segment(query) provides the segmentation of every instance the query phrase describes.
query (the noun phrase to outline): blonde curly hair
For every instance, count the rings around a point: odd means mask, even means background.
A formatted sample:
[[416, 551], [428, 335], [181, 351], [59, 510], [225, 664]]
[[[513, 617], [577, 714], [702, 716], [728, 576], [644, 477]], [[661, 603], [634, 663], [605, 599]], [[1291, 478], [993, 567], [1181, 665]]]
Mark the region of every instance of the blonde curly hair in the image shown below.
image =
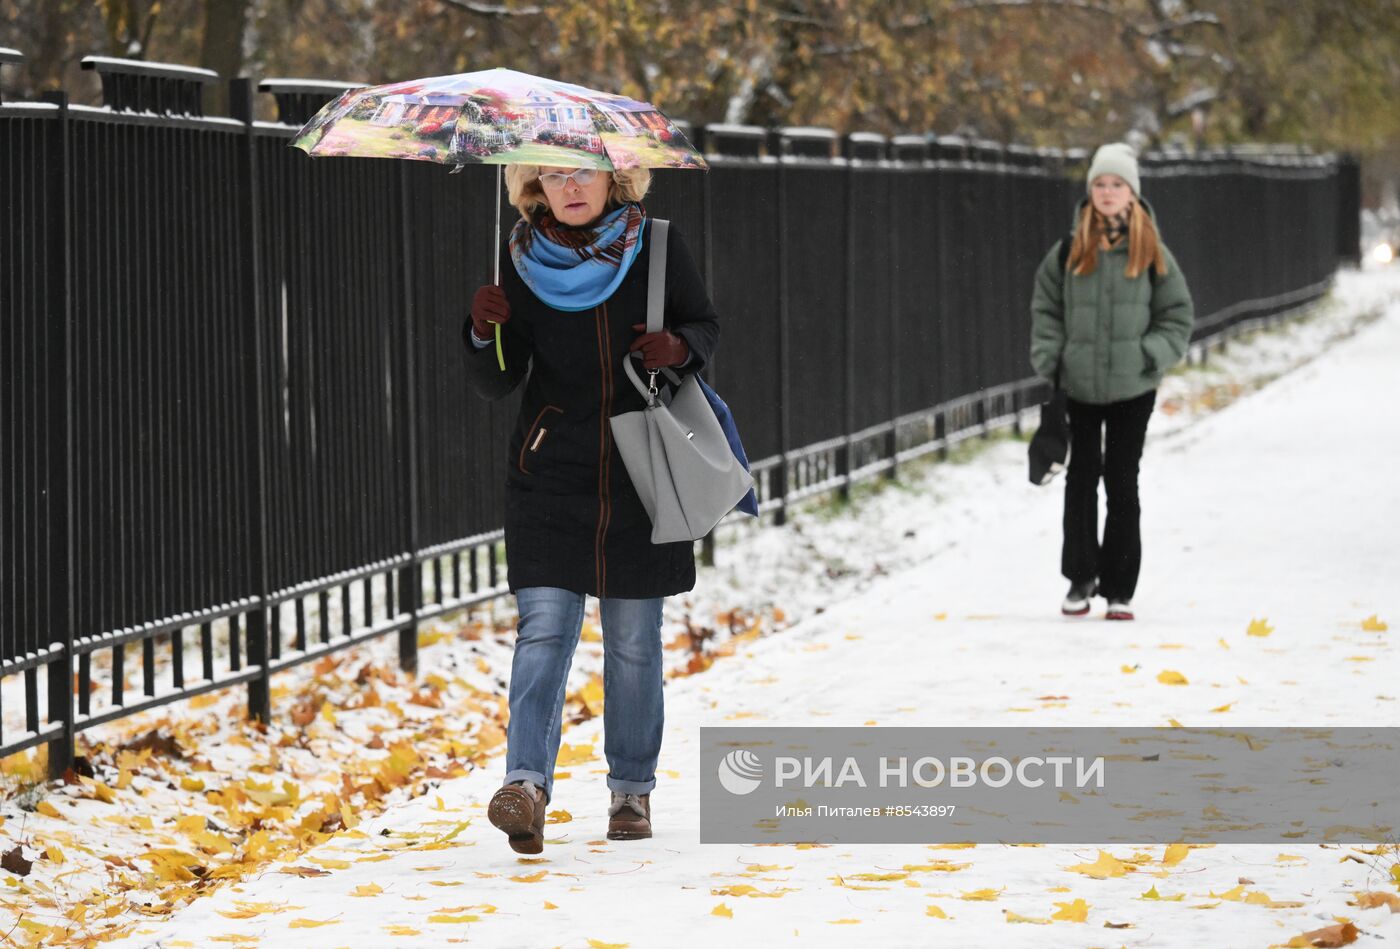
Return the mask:
[[[523, 219], [533, 222], [539, 213], [548, 210], [549, 206], [539, 179], [541, 166], [529, 164], [511, 164], [506, 166], [504, 175], [510, 204], [515, 207]], [[617, 169], [610, 173], [609, 205], [614, 206], [641, 201], [649, 189], [652, 178], [651, 170], [647, 168]]]

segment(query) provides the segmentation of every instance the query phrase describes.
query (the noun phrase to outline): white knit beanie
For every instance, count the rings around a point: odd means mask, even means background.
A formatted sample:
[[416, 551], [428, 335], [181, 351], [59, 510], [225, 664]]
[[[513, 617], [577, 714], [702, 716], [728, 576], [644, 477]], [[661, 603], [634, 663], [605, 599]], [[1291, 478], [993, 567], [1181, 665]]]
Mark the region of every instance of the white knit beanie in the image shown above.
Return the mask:
[[1086, 189], [1091, 191], [1093, 181], [1098, 177], [1105, 174], [1113, 174], [1123, 179], [1130, 187], [1135, 195], [1141, 196], [1138, 165], [1135, 151], [1127, 143], [1112, 143], [1101, 146], [1095, 153], [1087, 176]]

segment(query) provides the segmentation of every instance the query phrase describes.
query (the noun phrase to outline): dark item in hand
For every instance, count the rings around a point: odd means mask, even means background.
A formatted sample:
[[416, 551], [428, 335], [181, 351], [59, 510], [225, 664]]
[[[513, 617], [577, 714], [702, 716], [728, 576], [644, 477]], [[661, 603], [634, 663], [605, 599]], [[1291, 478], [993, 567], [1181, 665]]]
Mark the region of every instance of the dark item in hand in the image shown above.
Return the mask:
[[495, 285], [485, 285], [478, 288], [472, 301], [471, 316], [473, 330], [479, 339], [486, 340], [493, 338], [495, 326], [510, 321], [510, 305], [502, 288]]
[[684, 339], [677, 335], [665, 330], [654, 333], [645, 333], [646, 324], [634, 324], [632, 330], [643, 333], [629, 348], [629, 352], [641, 352], [643, 357], [643, 367], [649, 370], [679, 366], [685, 363], [689, 357], [689, 348]]

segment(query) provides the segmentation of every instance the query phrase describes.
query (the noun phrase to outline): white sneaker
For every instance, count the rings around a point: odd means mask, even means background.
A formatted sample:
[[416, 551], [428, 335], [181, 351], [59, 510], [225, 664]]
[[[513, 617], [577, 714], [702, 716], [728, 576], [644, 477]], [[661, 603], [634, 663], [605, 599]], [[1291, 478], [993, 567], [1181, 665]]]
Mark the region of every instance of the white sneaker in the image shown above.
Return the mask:
[[1131, 621], [1135, 619], [1130, 600], [1110, 600], [1107, 608], [1106, 619], [1120, 621]]
[[1083, 584], [1072, 584], [1062, 604], [1062, 613], [1067, 616], [1081, 616], [1087, 614], [1090, 609], [1090, 601], [1096, 592], [1096, 583], [1091, 581]]

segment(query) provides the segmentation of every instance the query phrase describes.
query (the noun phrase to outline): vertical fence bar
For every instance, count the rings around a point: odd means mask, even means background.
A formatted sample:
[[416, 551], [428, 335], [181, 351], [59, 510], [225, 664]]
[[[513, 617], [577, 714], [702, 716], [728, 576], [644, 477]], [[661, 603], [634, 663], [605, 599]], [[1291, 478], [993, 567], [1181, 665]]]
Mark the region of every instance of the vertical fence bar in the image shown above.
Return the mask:
[[399, 612], [409, 614], [409, 620], [399, 633], [399, 654], [401, 669], [415, 673], [418, 666], [418, 615], [421, 602], [421, 565], [418, 554], [418, 495], [417, 400], [415, 363], [417, 336], [412, 264], [412, 239], [407, 162], [398, 162], [398, 208], [401, 230], [400, 242], [403, 314], [400, 392], [398, 396], [400, 436], [405, 466], [401, 473], [406, 488], [403, 493], [406, 537], [409, 562], [400, 570], [398, 586]]
[[[701, 240], [704, 277], [707, 295], [712, 302], [715, 294], [714, 287], [713, 247], [714, 239], [712, 209], [712, 179], [710, 174], [705, 174], [701, 179], [702, 201], [702, 227]], [[703, 539], [701, 545], [701, 560], [703, 565], [711, 567], [715, 565], [716, 544], [715, 531], [713, 528]], [[716, 372], [714, 357], [706, 370], [714, 386], [720, 387]]]
[[62, 723], [62, 731], [48, 746], [48, 758], [50, 777], [59, 778], [71, 767], [74, 755], [73, 672], [74, 621], [73, 571], [73, 387], [72, 228], [70, 130], [67, 93], [60, 91], [45, 94], [44, 100], [58, 106], [59, 114], [51, 125], [51, 146], [48, 172], [49, 198], [48, 298], [47, 341], [49, 404], [48, 446], [49, 512], [48, 528], [50, 645], [61, 646], [61, 655], [53, 656], [48, 666], [48, 719]]
[[842, 384], [843, 430], [845, 437], [837, 456], [838, 473], [841, 477], [838, 489], [838, 498], [843, 502], [850, 501], [854, 455], [853, 435], [856, 429], [855, 411], [856, 339], [856, 276], [855, 259], [857, 248], [855, 236], [856, 221], [855, 200], [855, 186], [857, 151], [852, 139], [847, 136], [845, 148], [846, 159], [845, 218], [846, 232], [844, 277], [843, 338], [844, 342]]
[[780, 133], [774, 133], [769, 140], [769, 148], [776, 156], [776, 229], [778, 269], [777, 280], [778, 356], [777, 361], [779, 380], [779, 439], [780, 461], [774, 474], [777, 480], [777, 492], [781, 500], [775, 516], [775, 525], [782, 526], [787, 522], [790, 474], [788, 452], [792, 449], [790, 415], [791, 411], [790, 338], [788, 305], [789, 297], [788, 280], [789, 276], [787, 227], [787, 178], [783, 142]]
[[249, 526], [255, 535], [248, 547], [253, 561], [248, 570], [256, 585], [256, 603], [247, 616], [247, 660], [259, 669], [259, 674], [248, 682], [247, 703], [248, 717], [266, 723], [271, 717], [267, 597], [270, 591], [266, 478], [266, 444], [264, 400], [264, 352], [266, 337], [264, 322], [260, 229], [260, 196], [254, 120], [253, 86], [250, 78], [229, 79], [228, 90], [231, 116], [245, 126], [237, 157], [243, 204], [238, 248], [239, 266], [248, 308], [238, 315], [248, 330], [243, 335], [251, 352], [245, 352], [245, 374], [249, 419], [245, 462], [249, 468], [248, 482], [253, 494], [248, 507], [253, 515]]

